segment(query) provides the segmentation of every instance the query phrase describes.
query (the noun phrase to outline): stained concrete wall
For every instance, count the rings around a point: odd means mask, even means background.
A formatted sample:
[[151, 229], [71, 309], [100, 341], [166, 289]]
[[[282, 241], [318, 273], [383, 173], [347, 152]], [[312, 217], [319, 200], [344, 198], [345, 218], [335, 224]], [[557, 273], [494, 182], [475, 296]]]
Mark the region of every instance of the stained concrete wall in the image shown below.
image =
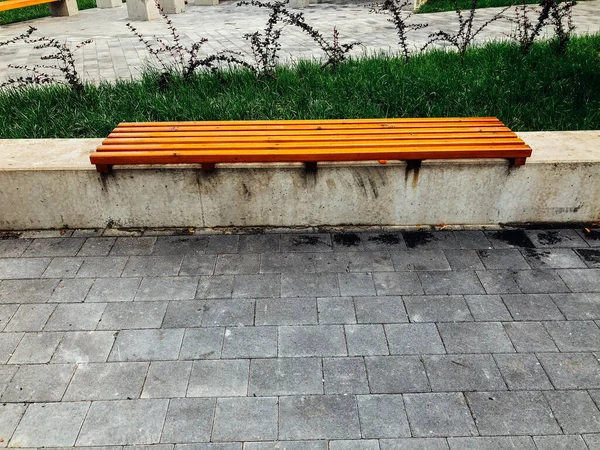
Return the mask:
[[424, 161], [419, 171], [409, 170], [403, 162], [320, 164], [316, 172], [307, 172], [298, 164], [238, 165], [217, 166], [215, 173], [204, 173], [193, 166], [161, 167], [116, 167], [112, 175], [99, 175], [87, 158], [101, 140], [0, 140], [0, 229], [37, 229], [62, 227], [85, 228], [112, 226], [131, 227], [297, 226], [457, 224], [470, 225], [521, 222], [551, 222], [594, 221], [600, 219], [600, 131], [550, 133], [520, 133], [521, 137], [533, 147], [534, 153], [525, 166], [512, 168], [503, 160]]

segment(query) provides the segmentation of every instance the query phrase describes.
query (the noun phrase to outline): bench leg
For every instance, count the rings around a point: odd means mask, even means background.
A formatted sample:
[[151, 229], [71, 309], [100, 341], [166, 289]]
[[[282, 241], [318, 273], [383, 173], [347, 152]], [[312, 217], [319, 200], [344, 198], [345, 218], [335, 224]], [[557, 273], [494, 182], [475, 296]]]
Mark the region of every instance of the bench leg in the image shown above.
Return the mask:
[[510, 160], [511, 164], [511, 166], [520, 166], [524, 165], [526, 161], [526, 157], [522, 157], [520, 158], [515, 158]]
[[61, 17], [64, 16], [70, 16], [77, 15], [79, 12], [78, 6], [76, 0], [62, 0], [49, 3], [50, 12], [51, 16]]
[[160, 15], [158, 8], [153, 0], [127, 0], [127, 4], [128, 16], [129, 20], [136, 21], [148, 21], [158, 19]]
[[123, 4], [121, 0], [97, 0], [97, 7], [103, 9], [121, 7]]
[[215, 167], [215, 163], [203, 163], [202, 162], [201, 167], [204, 172], [210, 172], [214, 171]]
[[110, 173], [112, 169], [112, 165], [106, 164], [96, 164], [96, 168], [97, 172], [102, 173]]
[[304, 163], [306, 171], [310, 171], [313, 172], [317, 170], [317, 163], [316, 161], [314, 162], [306, 162]]

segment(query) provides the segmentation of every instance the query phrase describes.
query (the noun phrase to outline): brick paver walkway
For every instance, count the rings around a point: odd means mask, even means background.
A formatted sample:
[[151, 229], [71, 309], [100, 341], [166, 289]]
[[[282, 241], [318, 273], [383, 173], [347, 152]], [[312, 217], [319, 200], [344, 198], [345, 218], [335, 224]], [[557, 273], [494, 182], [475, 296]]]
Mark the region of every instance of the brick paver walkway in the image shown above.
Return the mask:
[[[128, 20], [126, 6], [114, 9], [94, 9], [82, 11], [79, 16], [63, 18], [49, 17], [29, 22], [3, 26], [0, 30], [0, 40], [22, 34], [31, 24], [38, 29], [37, 36], [47, 36], [66, 41], [74, 45], [85, 39], [93, 39], [93, 43], [85, 47], [77, 56], [78, 67], [85, 80], [93, 82], [138, 78], [144, 66], [148, 64], [148, 55], [144, 47], [125, 26]], [[170, 16], [186, 44], [205, 38], [209, 39], [203, 48], [209, 54], [224, 50], [240, 51], [251, 62], [251, 49], [242, 35], [265, 29], [266, 11], [250, 7], [236, 7], [236, 2], [228, 1], [216, 7], [188, 6], [185, 13]], [[335, 25], [340, 33], [341, 42], [360, 41], [363, 45], [356, 48], [352, 55], [370, 55], [381, 52], [398, 52], [397, 37], [394, 27], [387, 20], [385, 15], [368, 13], [370, 8], [364, 3], [339, 5], [323, 3], [313, 5], [303, 10], [307, 21], [327, 36], [331, 36]], [[314, 58], [322, 55], [317, 44], [296, 28], [289, 26], [283, 32], [282, 39], [281, 62]], [[32, 50], [31, 45], [19, 44], [0, 47], [0, 84], [9, 76], [22, 75], [22, 71], [8, 70], [7, 64], [38, 64], [41, 51]], [[428, 34], [440, 29], [450, 31], [458, 29], [455, 12], [415, 15], [411, 21], [428, 23], [429, 27], [409, 34], [413, 49], [419, 49], [428, 41]], [[572, 11], [576, 32], [582, 34], [600, 32], [600, 0], [581, 1]], [[500, 20], [490, 25], [478, 38], [478, 42], [493, 40], [506, 40], [514, 27], [508, 20]], [[135, 26], [148, 37], [155, 35], [168, 39], [168, 30], [161, 20], [149, 22], [136, 22]], [[482, 23], [502, 8], [489, 8], [477, 11], [476, 23]]]
[[89, 232], [27, 233], [0, 241], [0, 435], [4, 447], [124, 446], [161, 443], [156, 450], [210, 450], [499, 450], [592, 450], [600, 448], [600, 327], [600, 231], [566, 230], [269, 234], [177, 236], [119, 236]]

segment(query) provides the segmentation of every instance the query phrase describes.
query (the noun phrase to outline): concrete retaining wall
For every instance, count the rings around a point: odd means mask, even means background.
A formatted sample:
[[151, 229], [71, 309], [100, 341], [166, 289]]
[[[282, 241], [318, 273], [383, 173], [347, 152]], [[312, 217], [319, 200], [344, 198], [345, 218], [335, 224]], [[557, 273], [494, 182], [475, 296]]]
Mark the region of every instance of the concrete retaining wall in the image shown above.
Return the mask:
[[63, 227], [94, 228], [109, 226], [133, 227], [308, 226], [329, 225], [413, 225], [454, 224], [469, 225], [520, 222], [556, 222], [595, 221], [600, 219], [600, 131], [519, 134], [535, 151], [524, 167], [510, 168], [504, 160], [472, 161], [424, 161], [419, 171], [409, 170], [404, 163], [375, 163], [321, 164], [316, 173], [306, 172], [302, 165], [226, 165], [207, 175], [195, 167], [117, 167], [111, 175], [101, 177], [89, 163], [88, 156], [101, 140], [0, 140], [0, 229], [39, 229]]

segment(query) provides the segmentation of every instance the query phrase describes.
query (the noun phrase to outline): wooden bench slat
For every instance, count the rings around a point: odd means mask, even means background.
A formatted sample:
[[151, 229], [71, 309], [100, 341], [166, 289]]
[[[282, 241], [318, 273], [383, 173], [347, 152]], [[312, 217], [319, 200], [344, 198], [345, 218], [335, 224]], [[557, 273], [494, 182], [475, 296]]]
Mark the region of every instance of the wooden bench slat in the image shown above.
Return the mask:
[[[370, 119], [330, 119], [322, 120], [318, 119], [304, 120], [272, 120], [232, 121], [185, 121], [159, 122], [161, 126], [199, 126], [206, 127], [223, 125], [230, 126], [240, 126], [244, 127], [248, 126], [257, 125], [275, 126], [282, 125], [290, 126], [297, 125], [317, 125], [321, 124], [342, 125], [348, 125], [353, 126], [363, 124], [371, 124], [393, 123], [397, 124], [424, 123], [463, 123], [467, 122], [490, 123], [503, 123], [495, 117], [473, 117], [469, 118], [461, 117], [456, 118], [392, 118]], [[123, 122], [118, 126], [137, 127], [155, 126], [157, 122]]]
[[31, 6], [56, 2], [58, 0], [5, 0], [0, 2], [0, 12]]

